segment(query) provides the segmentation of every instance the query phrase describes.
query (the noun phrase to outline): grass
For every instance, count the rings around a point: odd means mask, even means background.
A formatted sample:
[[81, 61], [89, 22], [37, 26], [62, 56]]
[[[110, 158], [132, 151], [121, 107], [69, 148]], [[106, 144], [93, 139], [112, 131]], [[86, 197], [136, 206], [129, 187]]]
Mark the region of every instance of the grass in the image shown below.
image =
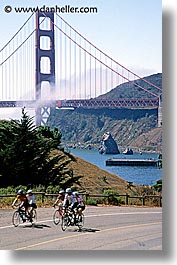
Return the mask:
[[76, 162], [71, 162], [71, 166], [73, 169], [74, 175], [81, 175], [84, 177], [80, 179], [81, 186], [80, 188], [88, 193], [97, 194], [101, 194], [105, 191], [103, 190], [111, 189], [116, 191], [120, 193], [126, 193], [127, 191], [127, 181], [113, 174], [101, 169], [95, 165], [92, 164], [78, 157], [76, 157]]

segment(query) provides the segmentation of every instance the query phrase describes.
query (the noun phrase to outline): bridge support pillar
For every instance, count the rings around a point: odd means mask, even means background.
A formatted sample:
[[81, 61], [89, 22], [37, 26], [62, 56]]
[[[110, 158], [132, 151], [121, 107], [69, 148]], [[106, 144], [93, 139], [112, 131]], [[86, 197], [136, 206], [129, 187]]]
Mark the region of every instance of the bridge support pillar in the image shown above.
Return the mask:
[[[45, 100], [50, 100], [54, 94], [55, 86], [55, 56], [54, 33], [54, 13], [51, 12], [47, 13], [36, 12], [36, 44], [35, 48], [36, 58], [36, 93], [36, 126], [46, 125], [48, 117], [50, 113], [51, 106], [45, 106]], [[42, 86], [43, 82], [49, 84], [50, 94], [50, 98], [42, 98]], [[41, 62], [49, 62], [50, 66], [46, 68]], [[44, 68], [50, 69], [46, 72], [41, 68], [46, 69]], [[48, 42], [51, 45], [47, 45]]]
[[158, 127], [162, 127], [162, 105], [161, 104], [162, 100], [160, 95], [159, 97], [159, 101], [158, 114]]

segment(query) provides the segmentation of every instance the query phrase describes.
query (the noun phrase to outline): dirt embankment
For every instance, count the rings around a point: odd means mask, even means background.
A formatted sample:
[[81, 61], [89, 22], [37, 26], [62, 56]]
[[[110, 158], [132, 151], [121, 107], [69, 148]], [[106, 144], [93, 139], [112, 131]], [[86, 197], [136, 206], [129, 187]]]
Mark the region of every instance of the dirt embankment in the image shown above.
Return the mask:
[[92, 164], [78, 157], [76, 157], [76, 162], [71, 162], [71, 166], [73, 169], [74, 175], [81, 175], [84, 177], [80, 179], [81, 186], [80, 189], [89, 193], [98, 194], [102, 194], [105, 189], [110, 189], [115, 190], [120, 193], [126, 193], [127, 191], [127, 181], [113, 174], [101, 169], [95, 165]]

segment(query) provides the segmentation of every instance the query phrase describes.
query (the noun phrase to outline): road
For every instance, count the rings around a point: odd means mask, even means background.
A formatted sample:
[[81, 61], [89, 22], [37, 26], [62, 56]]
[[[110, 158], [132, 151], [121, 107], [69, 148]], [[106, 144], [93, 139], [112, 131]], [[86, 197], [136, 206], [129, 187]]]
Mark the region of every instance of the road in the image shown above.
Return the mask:
[[69, 227], [66, 231], [62, 231], [60, 225], [55, 225], [53, 222], [52, 217], [54, 210], [53, 208], [37, 208], [38, 220], [32, 227], [30, 223], [25, 223], [17, 227], [13, 227], [11, 219], [14, 209], [10, 210], [0, 209], [0, 249], [3, 250], [162, 250], [162, 208], [123, 207], [109, 206], [102, 207], [88, 206], [85, 211], [85, 223], [83, 229], [80, 231], [74, 226]]

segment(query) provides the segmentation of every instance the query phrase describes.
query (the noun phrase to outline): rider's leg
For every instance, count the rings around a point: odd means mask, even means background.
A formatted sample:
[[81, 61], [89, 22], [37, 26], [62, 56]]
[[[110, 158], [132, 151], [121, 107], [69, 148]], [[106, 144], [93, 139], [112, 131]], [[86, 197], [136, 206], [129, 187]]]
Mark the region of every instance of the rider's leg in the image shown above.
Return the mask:
[[30, 217], [32, 217], [33, 212], [33, 208], [31, 204], [28, 208], [28, 212]]
[[24, 202], [22, 202], [19, 206], [19, 208], [21, 212], [21, 214], [20, 215], [24, 223], [26, 220], [26, 208], [25, 210]]

